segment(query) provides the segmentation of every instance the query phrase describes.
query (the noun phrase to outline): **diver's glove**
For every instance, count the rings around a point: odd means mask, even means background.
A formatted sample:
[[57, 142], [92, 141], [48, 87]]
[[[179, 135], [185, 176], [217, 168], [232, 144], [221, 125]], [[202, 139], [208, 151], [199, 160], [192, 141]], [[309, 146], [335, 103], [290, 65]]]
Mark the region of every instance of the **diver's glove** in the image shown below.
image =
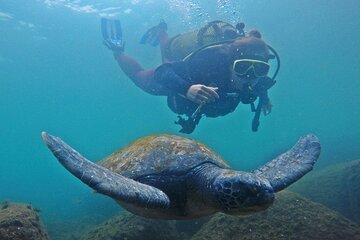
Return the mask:
[[114, 53], [115, 58], [116, 57], [122, 53], [124, 52], [125, 44], [125, 42], [121, 40], [109, 39], [105, 39], [107, 40], [103, 40], [103, 44]]
[[272, 106], [273, 106], [270, 100], [268, 99], [267, 101], [263, 103], [261, 108], [263, 113], [265, 116], [270, 114], [272, 110]]

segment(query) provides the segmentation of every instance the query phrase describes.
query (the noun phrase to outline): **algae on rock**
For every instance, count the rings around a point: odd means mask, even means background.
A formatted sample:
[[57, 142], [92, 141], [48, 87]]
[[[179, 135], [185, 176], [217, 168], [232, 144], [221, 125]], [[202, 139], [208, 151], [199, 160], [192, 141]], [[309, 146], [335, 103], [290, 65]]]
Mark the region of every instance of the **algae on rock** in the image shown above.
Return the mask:
[[39, 210], [35, 209], [29, 204], [25, 204], [11, 203], [6, 201], [1, 203], [0, 204], [0, 239], [3, 240], [47, 240], [48, 236], [40, 219], [38, 215]]

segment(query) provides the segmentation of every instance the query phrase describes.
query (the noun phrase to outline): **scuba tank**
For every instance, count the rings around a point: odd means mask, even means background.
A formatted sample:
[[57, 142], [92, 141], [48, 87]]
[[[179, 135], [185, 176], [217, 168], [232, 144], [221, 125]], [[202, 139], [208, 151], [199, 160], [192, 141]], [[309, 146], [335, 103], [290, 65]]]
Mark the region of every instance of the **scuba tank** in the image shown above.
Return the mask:
[[228, 23], [218, 20], [207, 23], [204, 27], [203, 27], [198, 30], [182, 34], [177, 35], [169, 39], [165, 47], [164, 52], [164, 57], [170, 61], [178, 61], [182, 60], [187, 56], [200, 48], [214, 43], [238, 38], [245, 35], [243, 30], [244, 24], [242, 23], [237, 24], [236, 27]]

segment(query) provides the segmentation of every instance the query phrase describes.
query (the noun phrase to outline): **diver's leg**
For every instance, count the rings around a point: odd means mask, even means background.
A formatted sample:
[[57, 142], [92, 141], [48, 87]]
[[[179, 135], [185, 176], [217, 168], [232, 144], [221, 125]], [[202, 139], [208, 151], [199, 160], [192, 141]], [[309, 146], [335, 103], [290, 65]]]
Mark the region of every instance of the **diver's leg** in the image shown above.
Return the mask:
[[124, 53], [121, 53], [114, 57], [123, 71], [134, 83], [137, 86], [146, 92], [155, 95], [167, 95], [167, 93], [161, 85], [155, 81], [154, 76], [155, 69], [144, 70], [137, 60], [128, 55]]
[[160, 47], [162, 58], [162, 62], [164, 63], [169, 62], [167, 58], [166, 57], [166, 46], [168, 39], [167, 29], [167, 25], [165, 21], [161, 20], [159, 24], [148, 29], [142, 37], [140, 41], [141, 44], [149, 44], [154, 47], [158, 45], [160, 42]]
[[167, 43], [169, 39], [168, 35], [166, 30], [165, 30], [160, 33], [160, 47], [162, 59], [162, 63], [166, 63], [170, 61], [169, 60], [166, 56], [166, 49]]
[[[151, 94], [156, 95], [166, 95], [167, 93], [161, 85], [155, 81], [154, 77], [154, 73], [155, 69], [148, 70], [144, 70], [137, 60], [124, 53], [124, 47], [125, 45], [122, 38], [122, 32], [121, 25], [119, 20], [111, 20], [103, 18], [101, 20], [101, 27], [103, 38], [103, 42], [106, 47], [113, 51], [114, 56], [119, 65], [125, 74], [139, 87], [143, 90]], [[166, 22], [161, 22], [158, 26], [160, 30], [166, 30]], [[163, 40], [165, 40], [166, 36], [164, 36]], [[160, 42], [160, 39], [157, 40]], [[147, 37], [147, 35], [144, 36]]]
[[124, 53], [120, 53], [120, 54], [114, 56], [120, 67], [127, 76], [132, 79], [135, 78], [136, 74], [139, 72], [144, 70], [140, 64], [140, 63], [130, 56]]

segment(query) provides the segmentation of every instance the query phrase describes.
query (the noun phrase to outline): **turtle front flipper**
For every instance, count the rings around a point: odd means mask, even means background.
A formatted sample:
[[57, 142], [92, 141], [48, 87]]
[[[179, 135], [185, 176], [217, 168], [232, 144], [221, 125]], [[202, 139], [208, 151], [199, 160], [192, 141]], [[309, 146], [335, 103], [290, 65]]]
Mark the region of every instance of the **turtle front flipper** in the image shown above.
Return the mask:
[[313, 169], [313, 166], [316, 162], [320, 154], [321, 146], [318, 138], [314, 135], [310, 134], [300, 138], [296, 144], [289, 150], [266, 164], [253, 172], [259, 176], [268, 180], [272, 186], [275, 192], [277, 192], [287, 187], [299, 179], [307, 173]]
[[58, 160], [66, 169], [83, 182], [98, 192], [125, 203], [132, 204], [143, 207], [152, 208], [167, 208], [169, 205], [169, 198], [165, 193], [158, 189], [151, 186], [140, 183], [113, 172], [86, 159], [80, 154], [69, 146], [59, 138], [55, 137], [43, 132], [42, 134], [42, 138]]

